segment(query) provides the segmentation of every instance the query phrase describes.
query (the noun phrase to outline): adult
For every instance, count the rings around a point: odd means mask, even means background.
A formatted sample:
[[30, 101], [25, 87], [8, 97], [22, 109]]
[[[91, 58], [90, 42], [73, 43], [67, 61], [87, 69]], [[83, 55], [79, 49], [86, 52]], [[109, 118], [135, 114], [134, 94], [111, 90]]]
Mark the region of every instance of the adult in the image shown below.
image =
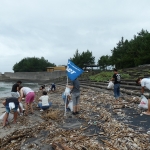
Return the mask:
[[121, 79], [121, 75], [119, 74], [117, 69], [114, 69], [114, 73], [112, 78], [111, 81], [114, 81], [114, 96], [117, 101], [119, 100], [120, 94], [120, 85]]
[[52, 83], [51, 86], [51, 91], [55, 91], [56, 89], [55, 83]]
[[17, 117], [18, 112], [17, 111], [19, 104], [18, 98], [14, 97], [9, 97], [8, 99], [7, 97], [5, 101], [3, 101], [3, 105], [5, 106], [6, 110], [6, 112], [3, 118], [3, 127], [7, 126], [6, 125], [6, 121], [8, 120], [8, 118], [11, 108], [14, 112], [14, 116], [13, 120], [14, 118], [13, 122], [16, 123]]
[[[141, 85], [142, 89], [141, 87], [141, 94], [143, 95], [146, 87], [148, 89], [150, 90], [150, 79], [148, 78], [143, 78], [141, 77], [137, 79], [136, 82], [136, 83]], [[150, 98], [149, 96], [148, 103], [148, 109], [145, 113], [144, 111], [143, 114], [150, 115]]]
[[11, 96], [14, 97], [18, 98], [19, 96], [20, 98], [19, 90], [19, 86], [20, 86], [22, 82], [20, 81], [18, 81], [14, 84], [13, 84], [11, 92]]
[[78, 79], [77, 78], [71, 82], [71, 85], [67, 85], [67, 88], [68, 86], [71, 90], [72, 96], [73, 106], [73, 110], [72, 114], [74, 115], [79, 114], [79, 106], [80, 92], [80, 83]]
[[28, 115], [28, 105], [29, 105], [31, 112], [32, 115], [33, 113], [33, 109], [32, 105], [35, 97], [35, 94], [33, 90], [28, 87], [24, 87], [23, 86], [19, 87], [20, 94], [19, 101], [20, 102], [24, 96], [25, 98], [25, 107], [26, 111], [25, 111], [24, 115]]
[[40, 111], [42, 111], [48, 109], [52, 104], [53, 103], [49, 102], [49, 96], [48, 96], [46, 91], [43, 91], [43, 95], [39, 98], [39, 101], [42, 101], [38, 103], [38, 107], [42, 108], [41, 109]]

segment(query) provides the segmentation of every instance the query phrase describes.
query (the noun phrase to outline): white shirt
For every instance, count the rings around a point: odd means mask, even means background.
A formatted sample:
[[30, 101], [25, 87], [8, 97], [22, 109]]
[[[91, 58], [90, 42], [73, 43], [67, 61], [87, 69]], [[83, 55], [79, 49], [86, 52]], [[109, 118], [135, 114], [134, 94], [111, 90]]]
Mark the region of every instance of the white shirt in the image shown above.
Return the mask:
[[49, 101], [49, 96], [48, 95], [44, 95], [42, 96], [38, 99], [42, 101], [42, 106], [48, 106], [49, 104], [48, 99]]
[[23, 94], [26, 96], [28, 93], [33, 92], [35, 92], [33, 90], [28, 87], [22, 87]]
[[141, 86], [144, 87], [145, 87], [150, 90], [150, 78], [143, 78], [141, 81]]

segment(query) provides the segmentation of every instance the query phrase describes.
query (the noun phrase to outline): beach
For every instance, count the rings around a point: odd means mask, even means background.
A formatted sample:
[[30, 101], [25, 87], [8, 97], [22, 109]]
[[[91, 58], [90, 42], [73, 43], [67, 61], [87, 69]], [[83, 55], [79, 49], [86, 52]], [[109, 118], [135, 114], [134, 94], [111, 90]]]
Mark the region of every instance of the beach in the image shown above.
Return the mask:
[[[145, 116], [140, 116], [140, 110], [135, 110], [132, 112], [126, 111], [129, 107], [136, 108], [137, 104], [132, 104], [127, 100], [125, 101], [128, 108], [120, 107], [120, 111], [124, 109], [124, 113], [115, 112], [115, 107], [113, 95], [113, 91], [110, 91], [98, 89], [94, 89], [89, 87], [85, 88], [81, 88], [80, 106], [81, 110], [79, 115], [72, 115], [71, 111], [67, 112], [65, 117], [64, 114], [64, 103], [62, 99], [62, 93], [65, 89], [65, 86], [59, 86], [58, 84], [56, 92], [50, 91], [48, 94], [52, 103], [52, 107], [46, 111], [40, 112], [37, 106], [38, 99], [42, 91], [36, 92], [35, 102], [33, 106], [34, 110], [34, 114], [27, 116], [19, 116], [17, 120], [17, 124], [11, 124], [4, 129], [0, 129], [0, 145], [4, 150], [12, 148], [18, 149], [44, 149], [63, 149], [69, 150], [88, 149], [101, 150], [102, 147], [107, 148], [112, 147], [117, 149], [117, 146], [110, 144], [120, 139], [120, 150], [124, 149], [123, 148], [123, 143], [126, 147], [128, 144], [123, 142], [126, 137], [121, 135], [127, 135], [128, 139], [129, 138], [135, 137], [140, 143], [136, 142], [133, 140], [130, 141], [131, 145], [135, 145], [139, 147], [144, 145], [150, 148], [149, 140], [148, 139], [150, 135], [146, 134], [149, 128], [150, 127], [146, 127], [146, 121], [149, 121], [147, 117], [144, 121]], [[140, 117], [135, 125], [133, 118]], [[122, 102], [120, 106], [124, 105]], [[131, 97], [132, 100], [135, 97]], [[136, 112], [136, 115], [132, 114]]]

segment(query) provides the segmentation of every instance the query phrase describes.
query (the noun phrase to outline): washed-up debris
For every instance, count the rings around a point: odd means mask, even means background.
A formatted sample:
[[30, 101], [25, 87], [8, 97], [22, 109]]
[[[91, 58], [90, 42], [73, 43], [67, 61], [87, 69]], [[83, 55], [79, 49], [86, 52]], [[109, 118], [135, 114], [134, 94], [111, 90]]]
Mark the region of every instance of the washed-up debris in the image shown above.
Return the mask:
[[[125, 122], [131, 116], [127, 116], [124, 109], [129, 108], [133, 108], [140, 112], [137, 107], [137, 104], [139, 97], [125, 95], [118, 104], [114, 103], [115, 100], [112, 92], [108, 93], [98, 92], [92, 89], [81, 89], [80, 105], [81, 109], [80, 114], [73, 117], [70, 112], [67, 112], [67, 116], [64, 118], [64, 103], [61, 97], [61, 93], [65, 90], [60, 86], [58, 91], [54, 93], [48, 93], [52, 102], [55, 107], [53, 107], [46, 111], [42, 112], [38, 112], [35, 117], [40, 117], [44, 121], [39, 123], [34, 124], [27, 123], [26, 117], [23, 116], [24, 122], [28, 127], [22, 129], [18, 129], [12, 133], [0, 139], [0, 148], [4, 150], [15, 149], [15, 150], [23, 148], [30, 149], [42, 149], [42, 146], [48, 145], [52, 147], [56, 150], [120, 150], [149, 150], [150, 146], [149, 135], [143, 128], [139, 129], [139, 126], [132, 126], [128, 121], [125, 125]], [[41, 93], [37, 93], [35, 101], [34, 109], [36, 109], [36, 104]], [[117, 120], [119, 117], [123, 118], [124, 122]], [[74, 118], [78, 121], [71, 122], [71, 118]], [[41, 131], [43, 131], [47, 134], [42, 134]], [[114, 112], [117, 116], [113, 117]], [[39, 138], [38, 142], [35, 141]], [[76, 124], [76, 128], [72, 128], [75, 126]], [[71, 116], [69, 123], [69, 118]]]

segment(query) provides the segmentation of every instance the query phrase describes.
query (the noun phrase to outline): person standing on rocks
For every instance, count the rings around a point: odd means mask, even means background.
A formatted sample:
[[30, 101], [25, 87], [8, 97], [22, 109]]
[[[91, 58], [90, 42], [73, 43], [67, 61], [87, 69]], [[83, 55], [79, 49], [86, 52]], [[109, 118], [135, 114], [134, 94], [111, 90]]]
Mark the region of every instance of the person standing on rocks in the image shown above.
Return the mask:
[[13, 84], [11, 92], [11, 96], [14, 97], [18, 98], [19, 96], [20, 98], [19, 90], [19, 86], [20, 86], [22, 82], [20, 81], [18, 81], [14, 84]]
[[114, 81], [114, 96], [117, 101], [119, 101], [120, 93], [120, 85], [121, 79], [121, 75], [119, 74], [117, 69], [114, 69], [114, 73], [112, 78], [111, 81]]
[[67, 85], [67, 87], [71, 89], [72, 98], [73, 104], [73, 113], [72, 114], [74, 115], [79, 114], [79, 106], [80, 92], [80, 83], [78, 79], [76, 78], [75, 80], [71, 82], [71, 85]]
[[51, 86], [51, 91], [55, 91], [56, 89], [55, 83], [52, 83]]
[[[141, 95], [145, 94], [144, 93], [145, 87], [150, 90], [150, 79], [148, 78], [143, 78], [141, 77], [137, 79], [136, 82], [136, 83], [141, 85], [142, 89], [141, 87]], [[145, 113], [144, 111], [143, 114], [150, 115], [150, 98], [149, 96], [148, 103], [148, 109]]]
[[21, 87], [23, 86], [19, 87], [20, 94], [19, 101], [20, 103], [23, 97], [25, 97], [25, 106], [26, 112], [25, 110], [25, 115], [28, 115], [28, 105], [29, 105], [31, 112], [32, 115], [33, 113], [33, 109], [32, 105], [35, 97], [35, 94], [33, 90], [28, 87]]

